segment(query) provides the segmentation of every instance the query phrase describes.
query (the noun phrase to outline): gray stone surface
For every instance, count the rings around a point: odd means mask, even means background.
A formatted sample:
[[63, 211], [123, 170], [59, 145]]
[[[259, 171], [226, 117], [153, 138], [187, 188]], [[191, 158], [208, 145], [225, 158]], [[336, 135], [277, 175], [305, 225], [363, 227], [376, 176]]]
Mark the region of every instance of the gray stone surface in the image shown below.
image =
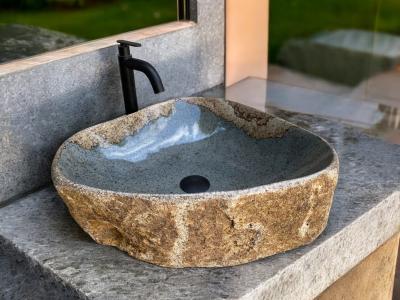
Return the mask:
[[0, 126], [1, 130], [0, 147], [0, 201], [43, 185], [50, 182], [50, 167], [51, 161], [59, 145], [73, 133], [96, 123], [116, 117], [123, 113], [123, 104], [120, 95], [121, 88], [119, 83], [118, 68], [115, 62], [115, 49], [109, 48], [100, 53], [72, 57], [68, 62], [60, 61], [38, 67], [25, 72], [0, 77], [0, 93], [2, 97], [0, 104]]
[[13, 299], [17, 300], [21, 299], [38, 300], [48, 299], [57, 300], [66, 300], [87, 299], [84, 295], [79, 294], [75, 289], [65, 287], [65, 284], [53, 277], [45, 276], [41, 267], [27, 262], [27, 261], [23, 254], [17, 254], [14, 248], [10, 254], [6, 249], [10, 250], [0, 239], [0, 299], [8, 300]]
[[17, 249], [27, 255], [27, 264], [36, 264], [42, 268], [47, 279], [58, 278], [91, 299], [285, 299], [312, 299], [348, 271], [400, 229], [400, 147], [383, 142], [342, 124], [309, 116], [275, 111], [280, 116], [326, 138], [338, 152], [340, 164], [340, 176], [328, 225], [321, 236], [312, 244], [298, 249], [240, 266], [216, 269], [166, 269], [138, 261], [113, 248], [95, 244], [74, 222], [52, 187], [40, 191], [0, 209], [0, 239], [7, 242], [7, 249]]
[[328, 32], [323, 32], [307, 39], [292, 39], [287, 41], [282, 47], [278, 56], [278, 61], [291, 68], [302, 72], [349, 85], [355, 85], [367, 78], [375, 74], [396, 68], [400, 61], [400, 37], [394, 35], [383, 33], [348, 29], [350, 30], [340, 30]]
[[190, 175], [202, 175], [210, 181], [210, 192], [241, 190], [310, 175], [323, 170], [329, 166], [334, 158], [333, 150], [320, 138], [298, 128], [290, 128], [283, 137], [260, 139], [251, 137], [232, 123], [224, 120], [202, 106], [177, 101], [173, 113], [167, 117], [162, 117], [150, 122], [134, 135], [128, 136], [118, 144], [104, 144], [93, 149], [85, 149], [74, 143], [66, 142], [59, 161], [60, 169], [66, 177], [76, 183], [102, 189], [127, 193], [170, 194], [185, 194], [178, 185], [183, 178]]
[[44, 28], [29, 25], [15, 24], [0, 24], [0, 63], [3, 63], [12, 60], [31, 56], [45, 52], [62, 48], [86, 41], [75, 36], [56, 31], [49, 30]]
[[[67, 59], [54, 61], [20, 72], [15, 72], [0, 76], [0, 133], [0, 202], [14, 196], [39, 187], [50, 182], [50, 163], [59, 145], [68, 137], [80, 130], [94, 124], [111, 119], [123, 114], [123, 105], [117, 61], [117, 48], [113, 46], [83, 54], [72, 56]], [[139, 105], [143, 107], [169, 98], [186, 96], [222, 83], [224, 79], [224, 1], [199, 0], [197, 11], [198, 25], [158, 36], [149, 37], [141, 41], [143, 47], [132, 49], [133, 56], [150, 61], [159, 72], [163, 80], [166, 91], [158, 95], [154, 95], [147, 79], [141, 74], [136, 75]]]

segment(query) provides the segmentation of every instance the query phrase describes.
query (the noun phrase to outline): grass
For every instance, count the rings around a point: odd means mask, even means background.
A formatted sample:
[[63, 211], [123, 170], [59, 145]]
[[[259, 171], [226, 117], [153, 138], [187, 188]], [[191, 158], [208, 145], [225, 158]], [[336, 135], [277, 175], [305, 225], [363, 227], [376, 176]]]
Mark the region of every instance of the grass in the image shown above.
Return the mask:
[[382, 31], [396, 34], [400, 34], [400, 0], [270, 0], [270, 43], [269, 48], [270, 60], [274, 62], [280, 47], [288, 38], [298, 38], [307, 37], [320, 31], [347, 28], [351, 28]]
[[[270, 0], [270, 60], [275, 61], [280, 47], [287, 39], [297, 37], [307, 37], [320, 31], [344, 28], [352, 28], [383, 31], [398, 34], [400, 33], [400, 0]], [[4, 11], [0, 10], [0, 23], [16, 23], [33, 25], [64, 32], [88, 39], [94, 39], [156, 24], [176, 20], [176, 0], [119, 0], [95, 6], [74, 10]]]
[[173, 21], [177, 19], [176, 0], [120, 0], [94, 6], [72, 10], [36, 10], [24, 11], [0, 10], [0, 23], [17, 23], [38, 26], [71, 34], [86, 39], [94, 39], [124, 32], [157, 24]]

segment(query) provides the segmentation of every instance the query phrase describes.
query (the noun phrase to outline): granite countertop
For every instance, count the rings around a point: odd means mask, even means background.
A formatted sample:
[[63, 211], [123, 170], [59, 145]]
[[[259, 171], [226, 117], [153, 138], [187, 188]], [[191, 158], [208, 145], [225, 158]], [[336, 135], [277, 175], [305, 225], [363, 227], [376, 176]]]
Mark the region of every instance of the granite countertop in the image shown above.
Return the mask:
[[339, 180], [327, 228], [315, 242], [307, 246], [241, 266], [212, 269], [167, 269], [138, 261], [111, 247], [97, 245], [74, 222], [53, 187], [48, 187], [25, 197], [14, 203], [0, 209], [0, 247], [13, 254], [17, 263], [25, 264], [29, 270], [41, 278], [41, 282], [59, 287], [63, 294], [61, 298], [86, 299], [242, 299], [312, 299], [343, 275], [383, 243], [400, 230], [400, 147], [383, 142], [346, 125], [305, 115], [275, 111], [277, 115], [322, 136], [333, 144], [339, 155], [340, 165]]

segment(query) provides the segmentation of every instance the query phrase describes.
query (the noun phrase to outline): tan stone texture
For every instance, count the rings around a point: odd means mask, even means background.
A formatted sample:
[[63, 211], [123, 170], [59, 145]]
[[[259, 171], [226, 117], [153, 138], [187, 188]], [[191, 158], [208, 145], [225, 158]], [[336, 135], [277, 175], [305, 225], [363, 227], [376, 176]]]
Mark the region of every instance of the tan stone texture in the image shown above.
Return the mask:
[[[64, 177], [57, 165], [62, 146], [53, 163], [52, 175], [55, 186], [76, 222], [96, 241], [101, 244], [114, 246], [141, 260], [167, 267], [214, 267], [235, 265], [248, 262], [298, 247], [312, 242], [326, 227], [338, 174], [338, 161], [335, 153], [332, 163], [324, 170], [303, 178], [236, 192], [220, 192], [196, 194], [159, 195], [124, 193], [93, 188], [75, 183]], [[287, 129], [294, 125], [238, 104], [222, 101], [210, 106], [210, 102], [199, 99], [187, 99], [191, 102], [207, 106], [214, 112], [231, 121], [251, 135], [264, 138], [274, 136], [282, 136]], [[69, 140], [89, 149], [102, 143], [90, 137], [97, 136], [116, 142], [142, 127], [146, 122], [170, 111], [171, 102], [141, 110], [135, 117], [124, 117], [84, 130]]]

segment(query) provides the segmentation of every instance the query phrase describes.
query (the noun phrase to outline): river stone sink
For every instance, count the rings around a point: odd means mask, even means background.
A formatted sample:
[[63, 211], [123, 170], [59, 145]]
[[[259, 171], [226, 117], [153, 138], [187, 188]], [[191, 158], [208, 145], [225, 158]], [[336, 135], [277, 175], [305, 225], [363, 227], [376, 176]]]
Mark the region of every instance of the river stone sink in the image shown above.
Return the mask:
[[83, 130], [64, 142], [56, 154], [52, 168], [52, 175], [55, 186], [76, 222], [98, 243], [117, 247], [138, 259], [166, 267], [214, 267], [235, 265], [252, 261], [307, 244], [314, 240], [326, 226], [338, 175], [338, 158], [332, 147], [319, 137], [283, 120], [240, 104], [218, 99], [185, 98], [154, 105], [132, 114]]

